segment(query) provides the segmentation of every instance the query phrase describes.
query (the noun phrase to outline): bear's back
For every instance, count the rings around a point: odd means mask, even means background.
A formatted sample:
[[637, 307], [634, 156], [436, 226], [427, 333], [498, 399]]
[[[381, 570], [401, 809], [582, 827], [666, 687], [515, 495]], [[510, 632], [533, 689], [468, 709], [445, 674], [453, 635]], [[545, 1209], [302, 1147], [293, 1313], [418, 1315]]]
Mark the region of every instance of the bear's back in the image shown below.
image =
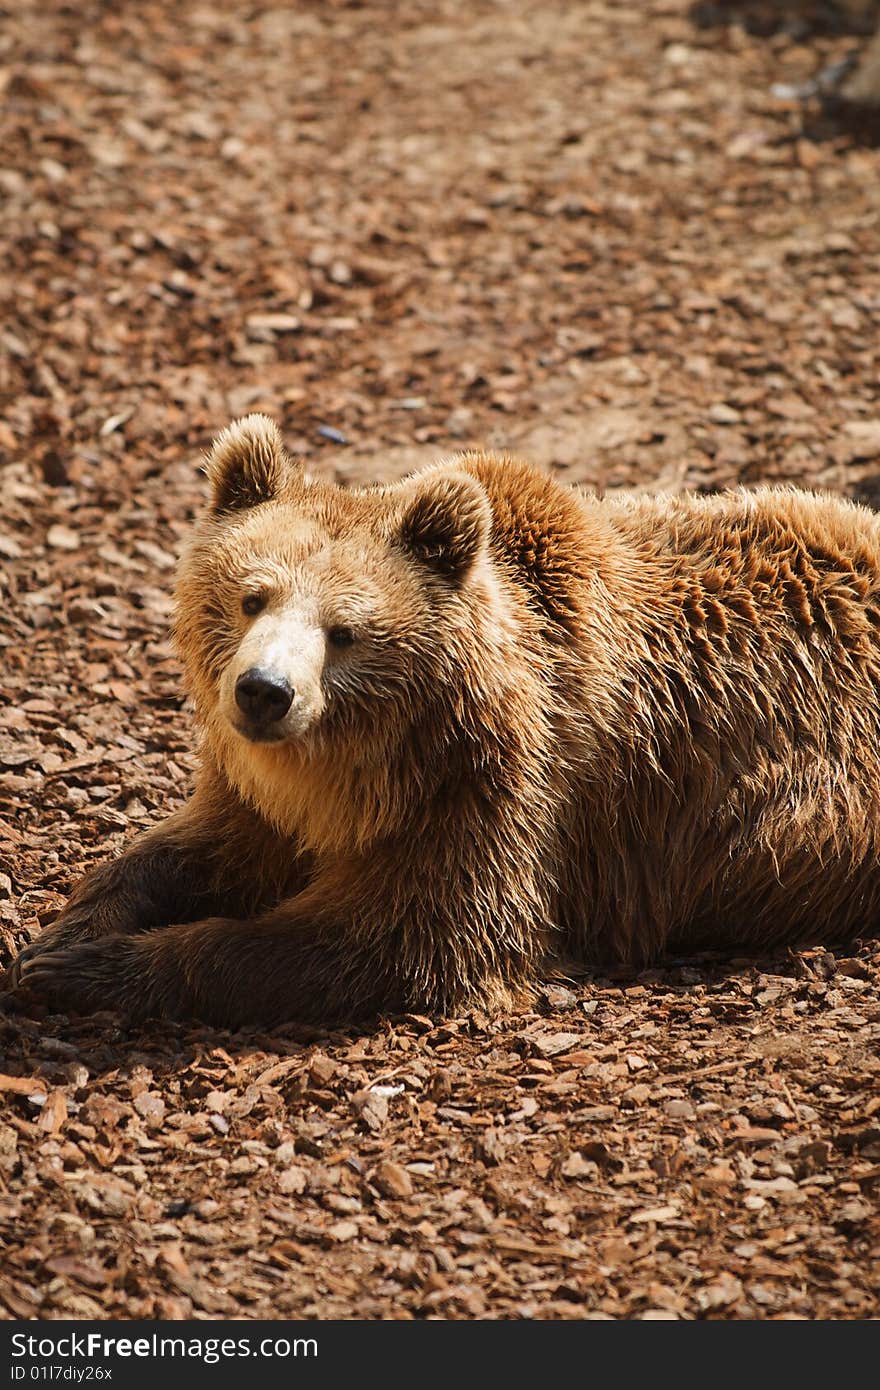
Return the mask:
[[630, 494], [601, 499], [571, 491], [530, 468], [482, 460], [468, 464], [492, 500], [496, 543], [572, 658], [564, 681], [573, 717], [566, 733], [574, 795], [560, 913], [579, 954], [594, 956], [599, 943], [617, 959], [651, 959], [664, 943], [736, 946], [845, 935], [862, 924], [874, 930], [880, 908], [880, 522], [872, 512], [842, 499], [779, 488], [674, 498]]

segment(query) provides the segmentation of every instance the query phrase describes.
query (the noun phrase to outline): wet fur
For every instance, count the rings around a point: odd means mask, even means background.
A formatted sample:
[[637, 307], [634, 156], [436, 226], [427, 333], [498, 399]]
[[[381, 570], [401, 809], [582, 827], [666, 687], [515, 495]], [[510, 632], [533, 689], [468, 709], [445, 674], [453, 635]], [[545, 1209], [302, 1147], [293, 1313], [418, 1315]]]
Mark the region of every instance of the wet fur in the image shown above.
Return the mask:
[[[202, 736], [202, 774], [192, 802], [82, 883], [62, 917], [20, 959], [13, 981], [67, 1004], [239, 1023], [300, 1019], [325, 1023], [384, 1010], [448, 1011], [511, 1006], [556, 961], [640, 963], [693, 946], [756, 950], [876, 931], [880, 901], [877, 843], [880, 830], [880, 528], [874, 514], [838, 499], [770, 488], [709, 498], [591, 498], [512, 460], [472, 454], [391, 487], [348, 492], [309, 478], [287, 458], [272, 423], [253, 416], [222, 435], [209, 460], [214, 500], [180, 569], [177, 633]], [[251, 745], [218, 712], [216, 685], [234, 648], [230, 598], [243, 573], [295, 574], [305, 548], [325, 621], [370, 599], [372, 631], [357, 682], [329, 670], [324, 715], [297, 744]]]

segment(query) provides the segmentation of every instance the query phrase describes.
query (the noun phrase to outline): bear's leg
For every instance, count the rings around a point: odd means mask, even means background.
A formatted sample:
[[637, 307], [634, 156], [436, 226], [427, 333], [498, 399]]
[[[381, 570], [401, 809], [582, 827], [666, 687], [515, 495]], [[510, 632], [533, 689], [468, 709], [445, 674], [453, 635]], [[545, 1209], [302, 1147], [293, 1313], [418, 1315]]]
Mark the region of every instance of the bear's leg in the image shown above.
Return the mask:
[[417, 846], [414, 863], [397, 842], [350, 858], [328, 859], [300, 891], [247, 920], [228, 916], [172, 925], [134, 935], [110, 935], [48, 950], [23, 962], [19, 982], [29, 995], [78, 1012], [115, 1007], [128, 1017], [197, 1018], [232, 1028], [249, 1022], [270, 1026], [289, 1021], [327, 1024], [406, 1010], [443, 1013], [471, 1007], [507, 1007], [532, 981], [546, 944], [539, 924], [549, 918], [540, 897], [508, 890], [510, 875], [502, 855], [490, 856], [483, 877], [490, 884], [482, 912], [473, 901], [473, 881], [439, 859], [430, 868]]
[[316, 932], [281, 921], [259, 923], [212, 919], [133, 936], [108, 936], [46, 951], [23, 962], [19, 983], [28, 994], [80, 1013], [115, 1007], [128, 1018], [200, 1019], [223, 1027], [254, 1023], [269, 1025], [290, 1021], [329, 1023], [400, 1006], [386, 967], [341, 933]]
[[169, 845], [163, 844], [160, 827], [150, 833], [150, 844], [142, 843], [148, 837], [142, 837], [126, 850], [118, 860], [95, 867], [79, 881], [58, 918], [21, 952], [10, 966], [6, 983], [17, 985], [25, 963], [41, 953], [110, 934], [116, 935], [145, 930], [160, 923], [163, 915], [162, 908], [173, 897], [179, 860], [169, 836]]
[[22, 951], [10, 967], [5, 983], [16, 987], [27, 964], [40, 955], [104, 937], [134, 934], [177, 923], [200, 919], [211, 913], [247, 913], [278, 901], [290, 887], [296, 871], [296, 855], [251, 810], [234, 801], [227, 786], [218, 784], [208, 771], [188, 804], [161, 824], [138, 837], [117, 860], [94, 868], [78, 883], [58, 919]]

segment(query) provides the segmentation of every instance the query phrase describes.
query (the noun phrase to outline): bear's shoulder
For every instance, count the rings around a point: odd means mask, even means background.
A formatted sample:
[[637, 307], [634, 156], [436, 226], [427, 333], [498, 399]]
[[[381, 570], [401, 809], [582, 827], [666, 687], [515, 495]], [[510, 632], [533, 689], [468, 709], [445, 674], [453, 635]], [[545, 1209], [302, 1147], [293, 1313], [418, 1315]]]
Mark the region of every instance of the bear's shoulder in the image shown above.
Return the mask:
[[504, 455], [474, 453], [462, 456], [459, 466], [483, 485], [489, 501], [493, 517], [491, 543], [494, 555], [528, 591], [534, 606], [553, 621], [567, 625], [580, 606], [584, 586], [609, 569], [617, 540], [611, 519], [604, 517], [596, 497], [561, 482], [532, 465]]

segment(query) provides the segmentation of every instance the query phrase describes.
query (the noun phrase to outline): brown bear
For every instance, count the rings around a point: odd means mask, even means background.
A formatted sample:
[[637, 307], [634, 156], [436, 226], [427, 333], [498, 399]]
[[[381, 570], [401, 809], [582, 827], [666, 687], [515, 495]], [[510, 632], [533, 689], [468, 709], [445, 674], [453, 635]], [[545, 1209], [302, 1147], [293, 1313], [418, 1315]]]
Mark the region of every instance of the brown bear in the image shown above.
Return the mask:
[[394, 1011], [444, 1012], [508, 1006], [554, 965], [644, 962], [701, 946], [752, 951], [876, 930], [880, 900], [880, 520], [867, 510], [835, 498], [767, 488], [707, 498], [591, 497], [510, 459], [474, 454], [436, 465], [395, 485], [348, 491], [312, 477], [285, 453], [277, 427], [253, 415], [222, 433], [207, 459], [213, 498], [179, 569], [176, 634], [201, 733], [202, 769], [191, 801], [79, 884], [63, 914], [14, 963], [11, 983], [58, 1006], [241, 1024], [302, 1020], [320, 1024]]

